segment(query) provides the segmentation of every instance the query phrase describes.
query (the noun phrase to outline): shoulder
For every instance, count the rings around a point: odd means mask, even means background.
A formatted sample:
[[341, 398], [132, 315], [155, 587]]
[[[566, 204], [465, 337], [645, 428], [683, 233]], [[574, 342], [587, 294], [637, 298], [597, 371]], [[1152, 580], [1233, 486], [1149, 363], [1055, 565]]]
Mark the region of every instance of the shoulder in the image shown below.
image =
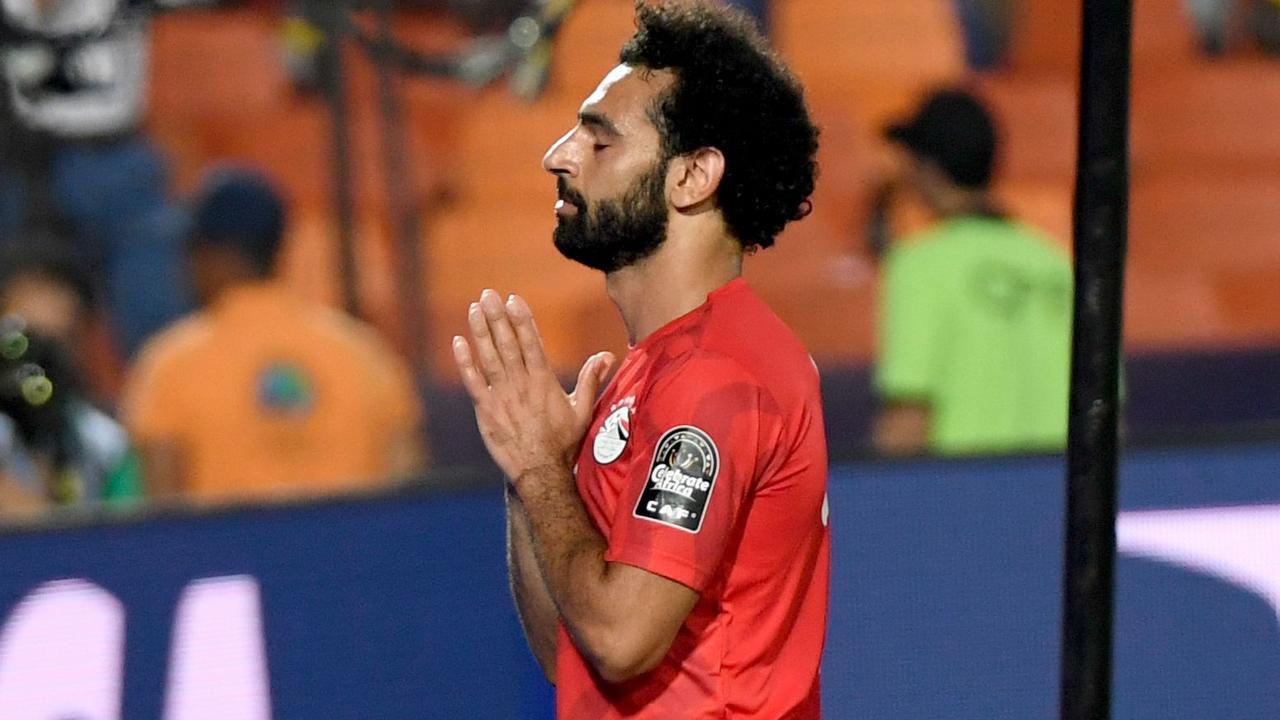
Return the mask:
[[774, 426], [770, 418], [780, 417], [779, 405], [766, 385], [737, 359], [719, 353], [694, 349], [655, 369], [646, 388], [638, 395], [635, 406], [639, 425], [648, 429], [643, 435], [662, 431], [664, 440], [678, 429], [694, 428], [721, 443], [745, 447], [757, 437], [762, 425]]
[[742, 360], [720, 350], [699, 346], [688, 351], [656, 368], [650, 385], [657, 387], [678, 384], [686, 386], [691, 385], [714, 387], [752, 385], [764, 387], [755, 373], [744, 364]]
[[1012, 220], [1007, 223], [1006, 234], [1016, 242], [1019, 249], [1021, 261], [1038, 272], [1047, 272], [1068, 275], [1072, 274], [1072, 264], [1070, 252], [1063, 244], [1059, 243], [1035, 226]]
[[339, 310], [325, 306], [317, 305], [310, 308], [309, 314], [312, 325], [317, 331], [355, 347], [372, 348], [380, 344], [381, 340], [371, 326]]
[[712, 309], [690, 355], [690, 360], [728, 377], [748, 379], [760, 388], [763, 394], [781, 401], [791, 397], [801, 398], [818, 392], [818, 371], [804, 344], [766, 302], [751, 290], [740, 294], [735, 302], [722, 304]]
[[671, 396], [674, 402], [687, 405], [689, 398], [696, 397], [701, 406], [722, 402], [724, 408], [747, 405], [791, 409], [810, 404], [819, 394], [818, 371], [803, 344], [780, 317], [743, 282], [712, 298], [696, 324], [688, 327], [679, 338], [668, 343], [665, 355], [655, 362], [648, 378], [645, 394], [649, 396]]
[[135, 432], [139, 423], [150, 421], [142, 419], [173, 415], [177, 408], [186, 406], [184, 399], [192, 389], [200, 385], [189, 380], [202, 372], [200, 368], [193, 367], [209, 356], [208, 349], [216, 342], [212, 322], [202, 314], [195, 314], [179, 321], [161, 332], [143, 346], [128, 375], [120, 400], [120, 414]]
[[933, 263], [940, 255], [945, 253], [948, 244], [954, 237], [954, 233], [950, 233], [944, 228], [930, 228], [903, 237], [895, 241], [884, 256], [883, 265], [885, 273], [896, 274], [908, 273]]
[[312, 308], [309, 314], [313, 331], [324, 340], [348, 350], [364, 359], [384, 359], [395, 354], [389, 344], [372, 326], [341, 311], [324, 306], [317, 306]]
[[212, 323], [203, 313], [196, 313], [176, 322], [160, 332], [145, 344], [139, 353], [135, 366], [135, 374], [161, 371], [171, 366], [184, 364], [189, 358], [196, 356], [214, 340], [214, 331]]
[[[646, 393], [646, 402], [662, 405], [681, 406], [718, 414], [733, 413], [766, 407], [777, 408], [782, 404], [775, 393], [775, 385], [765, 379], [760, 367], [753, 367], [746, 358], [727, 353], [719, 349], [696, 347], [656, 368]], [[778, 388], [785, 393], [791, 388]]]
[[1033, 242], [1043, 255], [1052, 260], [1061, 264], [1069, 265], [1071, 261], [1070, 253], [1066, 246], [1056, 241], [1037, 227], [1019, 222], [1014, 224], [1017, 231], [1029, 240]]
[[401, 356], [374, 327], [340, 311], [326, 307], [316, 307], [310, 315], [312, 329], [318, 337], [319, 341], [331, 347], [335, 359], [339, 355], [362, 370], [362, 376], [385, 378], [391, 387], [407, 381], [409, 370]]

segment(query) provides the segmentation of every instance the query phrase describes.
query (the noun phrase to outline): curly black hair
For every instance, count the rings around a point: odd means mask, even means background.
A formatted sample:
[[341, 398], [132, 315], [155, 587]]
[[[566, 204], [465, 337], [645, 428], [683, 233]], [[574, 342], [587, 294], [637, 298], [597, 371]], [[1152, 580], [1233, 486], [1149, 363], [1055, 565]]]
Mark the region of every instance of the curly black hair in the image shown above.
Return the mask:
[[711, 146], [725, 157], [725, 171], [716, 197], [729, 229], [743, 246], [769, 247], [786, 224], [809, 214], [817, 169], [816, 156], [818, 131], [808, 115], [800, 83], [769, 48], [748, 17], [741, 13], [708, 2], [636, 3], [637, 31], [620, 52], [620, 63], [651, 70], [670, 70], [676, 81], [657, 100], [650, 113], [659, 130], [665, 155], [673, 157]]

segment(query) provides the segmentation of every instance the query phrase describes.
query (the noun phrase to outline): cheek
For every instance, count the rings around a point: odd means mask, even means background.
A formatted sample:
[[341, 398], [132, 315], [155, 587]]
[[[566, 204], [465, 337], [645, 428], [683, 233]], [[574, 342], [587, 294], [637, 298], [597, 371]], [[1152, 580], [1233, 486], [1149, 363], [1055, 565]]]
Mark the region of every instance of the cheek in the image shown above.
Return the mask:
[[593, 200], [608, 200], [617, 201], [636, 189], [654, 169], [654, 159], [647, 155], [637, 155], [629, 157], [620, 157], [599, 163], [592, 178], [594, 181], [589, 187], [584, 183], [584, 196]]

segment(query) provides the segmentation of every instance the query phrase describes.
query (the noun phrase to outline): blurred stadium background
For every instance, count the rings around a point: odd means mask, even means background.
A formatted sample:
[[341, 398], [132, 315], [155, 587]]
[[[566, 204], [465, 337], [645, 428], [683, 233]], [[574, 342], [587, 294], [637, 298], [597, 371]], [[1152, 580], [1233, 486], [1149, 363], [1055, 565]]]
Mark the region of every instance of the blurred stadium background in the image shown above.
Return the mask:
[[[1213, 60], [1199, 52], [1195, 28], [1181, 2], [1137, 2], [1135, 9], [1132, 230], [1125, 313], [1131, 389], [1131, 430], [1139, 435], [1215, 424], [1274, 420], [1280, 413], [1273, 371], [1280, 329], [1280, 254], [1278, 250], [1280, 125], [1266, 121], [1280, 104], [1275, 62], [1249, 47]], [[878, 128], [906, 112], [921, 93], [934, 85], [968, 79], [988, 98], [1003, 120], [1006, 138], [998, 192], [1012, 210], [1066, 244], [1070, 237], [1079, 2], [1027, 1], [1022, 5], [1006, 69], [986, 75], [966, 75], [960, 28], [949, 3], [922, 0], [890, 3], [778, 2], [774, 10], [774, 41], [805, 83], [813, 110], [824, 131], [814, 216], [788, 230], [769, 260], [748, 264], [748, 277], [806, 342], [824, 370], [852, 373], [830, 405], [839, 443], [855, 446], [865, 437], [868, 395], [858, 371], [873, 359], [875, 273], [863, 249], [863, 230], [884, 161]], [[448, 385], [453, 379], [447, 339], [462, 329], [460, 309], [485, 286], [517, 289], [530, 296], [558, 367], [570, 374], [590, 351], [625, 348], [625, 337], [594, 273], [566, 265], [546, 240], [554, 221], [545, 208], [550, 184], [536, 161], [615, 56], [631, 27], [629, 3], [584, 2], [569, 17], [558, 40], [550, 85], [535, 103], [525, 103], [499, 85], [478, 93], [445, 81], [405, 83], [406, 125], [419, 205], [425, 210], [424, 273], [431, 379]], [[169, 16], [155, 26], [149, 130], [173, 161], [175, 187], [190, 188], [207, 162], [230, 156], [258, 162], [286, 187], [297, 209], [285, 266], [290, 280], [307, 293], [334, 301], [339, 298], [326, 107], [318, 98], [298, 98], [280, 62], [280, 15], [250, 4], [237, 10]], [[402, 347], [406, 345], [393, 273], [397, 260], [378, 151], [376, 80], [362, 54], [349, 53], [357, 209], [356, 250], [360, 297], [365, 314]], [[456, 24], [416, 16], [398, 21], [398, 30], [418, 46], [450, 47], [466, 30]], [[440, 453], [456, 446], [437, 440]], [[431, 423], [442, 434], [449, 423]]]
[[[430, 464], [424, 475], [337, 498], [297, 497], [265, 507], [150, 502], [140, 489], [128, 504], [66, 503], [54, 487], [47, 502], [8, 504], [0, 551], [0, 718], [550, 718], [551, 696], [524, 647], [505, 589], [499, 480], [488, 463], [451, 363], [448, 339], [462, 331], [465, 306], [485, 287], [524, 294], [535, 309], [554, 364], [568, 377], [592, 351], [625, 351], [625, 335], [596, 274], [565, 262], [551, 246], [553, 184], [537, 161], [565, 128], [633, 28], [627, 0], [580, 0], [563, 19], [543, 67], [527, 60], [517, 80], [489, 83], [483, 68], [430, 63], [462, 52], [483, 66], [486, 38], [501, 37], [525, 5], [502, 0], [398, 1], [388, 23], [396, 44], [433, 73], [395, 71], [398, 123], [377, 69], [378, 6], [248, 0], [134, 8], [145, 58], [142, 114], [107, 132], [41, 131], [10, 95], [4, 174], [53, 178], [45, 211], [71, 215], [103, 301], [75, 347], [94, 404], [114, 416], [139, 346], [191, 305], [173, 253], [179, 231], [91, 233], [114, 214], [111, 203], [157, 193], [154, 229], [181, 212], [209, 165], [230, 159], [260, 167], [288, 199], [291, 215], [280, 270], [285, 284], [302, 298], [357, 311], [414, 371]], [[981, 58], [956, 11], [977, 3], [940, 0], [773, 0], [769, 38], [803, 82], [822, 135], [814, 213], [747, 264], [747, 278], [805, 341], [823, 372], [837, 550], [825, 688], [829, 718], [1045, 718], [1055, 716], [1063, 462], [1054, 454], [960, 459], [878, 457], [871, 445], [877, 266], [868, 244], [878, 194], [893, 161], [880, 131], [936, 86], [961, 84], [990, 103], [1004, 131], [996, 193], [1012, 213], [1069, 247], [1075, 152], [1080, 0], [991, 1], [1012, 23], [999, 61]], [[1280, 79], [1275, 1], [1135, 0], [1130, 238], [1125, 307], [1126, 454], [1122, 468], [1115, 716], [1122, 718], [1264, 718], [1280, 714]], [[11, 243], [34, 242], [8, 208], [36, 204], [32, 194], [0, 192], [0, 221]], [[372, 41], [342, 41], [337, 63], [323, 52], [325, 23], [337, 16]], [[923, 226], [923, 210], [904, 200], [891, 211], [895, 235]], [[104, 168], [111, 147], [142, 142], [147, 161]], [[17, 27], [5, 47], [67, 45]], [[346, 116], [348, 152], [335, 156], [335, 116]], [[350, 174], [349, 213], [341, 209], [338, 167]], [[3, 0], [12, 18], [45, 3]], [[10, 84], [20, 58], [5, 54]], [[335, 115], [335, 77], [346, 98]]]

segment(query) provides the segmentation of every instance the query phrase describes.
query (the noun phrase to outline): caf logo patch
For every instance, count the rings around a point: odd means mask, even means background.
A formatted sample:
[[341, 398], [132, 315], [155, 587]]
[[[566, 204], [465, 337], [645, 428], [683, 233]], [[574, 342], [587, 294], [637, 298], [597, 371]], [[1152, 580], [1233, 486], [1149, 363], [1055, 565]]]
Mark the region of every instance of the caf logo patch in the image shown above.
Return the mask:
[[699, 533], [719, 469], [718, 449], [707, 433], [693, 426], [678, 426], [667, 431], [658, 442], [646, 483], [633, 512], [633, 516], [669, 525], [691, 533]]
[[593, 444], [593, 457], [598, 464], [607, 464], [617, 460], [625, 449], [630, 435], [630, 418], [631, 406], [625, 404], [610, 413], [596, 434]]

